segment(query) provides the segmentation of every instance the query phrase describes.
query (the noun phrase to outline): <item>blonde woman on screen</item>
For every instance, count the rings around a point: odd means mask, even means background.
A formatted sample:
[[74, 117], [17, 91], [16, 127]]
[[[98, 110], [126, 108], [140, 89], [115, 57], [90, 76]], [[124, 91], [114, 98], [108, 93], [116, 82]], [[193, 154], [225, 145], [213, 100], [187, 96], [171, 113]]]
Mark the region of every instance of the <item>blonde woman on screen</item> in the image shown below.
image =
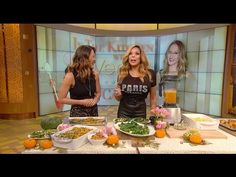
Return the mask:
[[[158, 87], [159, 95], [161, 95], [160, 90], [159, 90], [163, 81], [164, 76], [177, 76], [178, 80], [180, 80], [185, 77], [189, 77], [191, 76], [190, 72], [187, 71], [187, 60], [185, 46], [180, 40], [176, 40], [172, 42], [171, 42], [166, 51], [165, 55], [164, 64], [164, 68], [159, 71], [157, 75], [158, 84], [159, 86]], [[159, 98], [159, 102], [161, 102], [161, 98]]]

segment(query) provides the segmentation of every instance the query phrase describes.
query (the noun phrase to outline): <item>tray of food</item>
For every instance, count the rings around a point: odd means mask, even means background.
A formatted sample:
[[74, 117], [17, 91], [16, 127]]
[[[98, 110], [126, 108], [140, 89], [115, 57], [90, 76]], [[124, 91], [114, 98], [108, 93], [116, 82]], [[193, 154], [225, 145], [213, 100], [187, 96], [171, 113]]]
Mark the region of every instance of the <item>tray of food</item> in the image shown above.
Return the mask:
[[184, 121], [187, 123], [189, 127], [196, 128], [200, 130], [214, 130], [218, 129], [219, 124], [219, 120], [218, 119], [214, 119], [209, 116], [202, 114], [198, 114], [191, 113], [187, 114], [183, 114]]
[[220, 119], [220, 124], [219, 125], [233, 131], [236, 131], [236, 119]]
[[104, 125], [106, 121], [105, 117], [69, 117], [69, 121], [71, 124], [75, 124], [90, 125], [95, 126]]
[[71, 149], [76, 149], [85, 144], [88, 142], [87, 136], [91, 133], [98, 129], [97, 128], [93, 126], [77, 125], [75, 125], [71, 127], [58, 132], [52, 135], [51, 136], [54, 146], [57, 147]]

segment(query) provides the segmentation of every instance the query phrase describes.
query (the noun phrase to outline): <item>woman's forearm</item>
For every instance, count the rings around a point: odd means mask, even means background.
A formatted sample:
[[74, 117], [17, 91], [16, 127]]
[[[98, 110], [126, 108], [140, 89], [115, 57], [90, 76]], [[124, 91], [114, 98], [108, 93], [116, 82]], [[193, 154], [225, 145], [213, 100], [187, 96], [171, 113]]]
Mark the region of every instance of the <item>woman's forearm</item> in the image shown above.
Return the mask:
[[75, 105], [84, 105], [85, 101], [84, 100], [80, 100], [68, 98], [64, 98], [59, 100], [60, 102], [60, 103], [64, 104]]

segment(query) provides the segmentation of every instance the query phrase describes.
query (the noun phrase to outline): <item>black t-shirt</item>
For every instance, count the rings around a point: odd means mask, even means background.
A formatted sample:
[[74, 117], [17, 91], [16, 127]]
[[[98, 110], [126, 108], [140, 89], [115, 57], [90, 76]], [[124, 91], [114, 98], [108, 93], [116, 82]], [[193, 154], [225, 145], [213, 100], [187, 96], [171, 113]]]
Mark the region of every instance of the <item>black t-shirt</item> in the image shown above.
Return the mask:
[[152, 87], [156, 86], [156, 75], [154, 71], [150, 69], [149, 71], [150, 71], [152, 78], [150, 81], [148, 76], [144, 76], [144, 82], [141, 81], [139, 77], [133, 77], [129, 74], [124, 78], [120, 85], [121, 90], [122, 94], [122, 98], [121, 98], [118, 110], [118, 117], [132, 118], [137, 117], [142, 117], [146, 118], [146, 104], [145, 100]]
[[73, 72], [73, 73], [75, 81], [75, 84], [73, 88], [70, 88], [69, 93], [70, 91], [70, 98], [75, 99], [82, 99], [93, 98], [95, 97], [96, 87], [96, 81], [94, 77], [90, 77], [87, 79], [86, 79], [85, 83], [82, 82], [80, 77], [76, 77], [78, 73], [75, 69]]

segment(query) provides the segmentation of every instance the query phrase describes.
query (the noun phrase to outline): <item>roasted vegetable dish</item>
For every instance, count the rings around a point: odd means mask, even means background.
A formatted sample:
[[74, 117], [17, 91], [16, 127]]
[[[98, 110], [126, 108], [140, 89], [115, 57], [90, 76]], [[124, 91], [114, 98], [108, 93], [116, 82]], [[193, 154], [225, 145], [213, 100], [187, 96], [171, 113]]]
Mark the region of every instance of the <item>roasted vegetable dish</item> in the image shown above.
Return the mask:
[[89, 117], [87, 118], [82, 118], [84, 119], [80, 118], [75, 118], [70, 120], [70, 123], [73, 123], [87, 125], [103, 125], [105, 123], [105, 119], [97, 118]]
[[63, 138], [72, 139], [76, 139], [91, 131], [92, 130], [94, 129], [90, 129], [85, 127], [74, 127], [74, 128], [70, 130], [63, 133], [61, 133], [56, 137]]
[[236, 130], [236, 120], [234, 119], [221, 119], [220, 121], [220, 125], [221, 125], [228, 128], [232, 130]]

